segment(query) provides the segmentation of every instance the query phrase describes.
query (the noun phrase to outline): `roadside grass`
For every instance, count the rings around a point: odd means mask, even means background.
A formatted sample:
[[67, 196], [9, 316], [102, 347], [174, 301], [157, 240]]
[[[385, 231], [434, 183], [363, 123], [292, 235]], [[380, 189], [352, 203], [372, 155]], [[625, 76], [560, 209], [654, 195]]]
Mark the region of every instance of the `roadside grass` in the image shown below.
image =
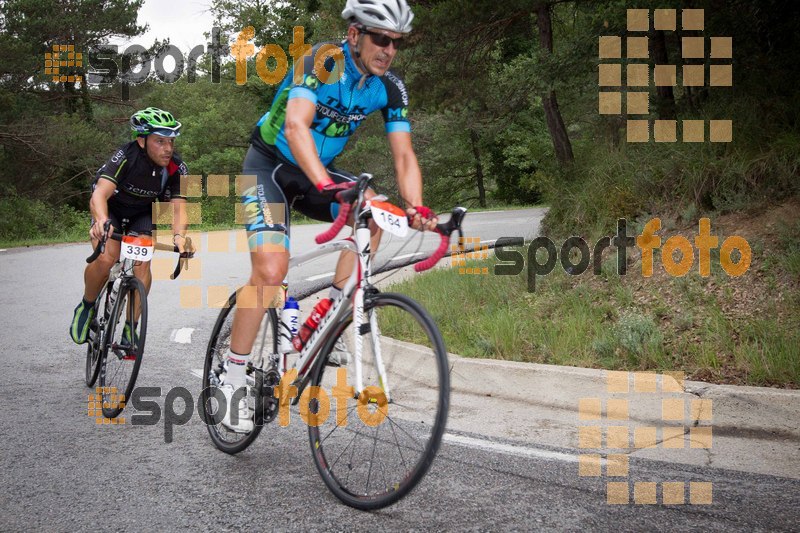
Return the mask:
[[705, 107], [703, 112], [709, 120], [724, 109], [728, 116], [736, 116], [737, 127], [752, 133], [744, 143], [731, 143], [723, 148], [715, 143], [624, 143], [613, 149], [589, 135], [574, 142], [575, 164], [565, 168], [543, 183], [544, 200], [552, 204], [544, 224], [549, 235], [566, 236], [578, 229], [589, 233], [598, 226], [605, 232], [612, 230], [618, 218], [633, 219], [644, 213], [676, 208], [682, 220], [694, 218], [698, 211], [715, 211], [721, 213], [732, 213], [764, 208], [800, 193], [800, 182], [796, 179], [800, 165], [800, 134], [791, 128], [765, 128], [759, 115], [757, 102], [738, 98], [729, 102], [718, 101]]
[[[481, 269], [488, 266], [489, 275], [460, 275], [457, 268], [443, 269], [393, 285], [389, 290], [406, 293], [424, 304], [442, 331], [448, 351], [465, 356], [619, 370], [684, 371], [690, 378], [722, 383], [800, 387], [800, 317], [796, 316], [800, 297], [796, 288], [783, 301], [765, 293], [766, 307], [760, 312], [736, 312], [741, 286], [718, 274], [702, 279], [696, 270], [679, 279], [665, 275], [642, 278], [639, 263], [629, 268], [627, 276], [616, 273], [616, 257], [607, 258], [598, 277], [589, 270], [581, 276], [570, 276], [558, 267], [551, 274], [537, 278], [535, 292], [528, 293], [526, 271], [514, 276], [493, 275], [494, 259], [467, 262], [466, 268]], [[779, 277], [794, 270], [793, 250], [772, 261]], [[392, 324], [382, 324], [383, 334], [403, 336]]]
[[[69, 216], [61, 219], [62, 223], [49, 225], [45, 228], [35, 228], [28, 232], [21, 234], [9, 231], [0, 234], [0, 248], [10, 248], [36, 246], [52, 244], [75, 243], [88, 241], [88, 234], [90, 215], [86, 212], [70, 211]], [[211, 211], [209, 219], [213, 221], [190, 225], [190, 232], [205, 232], [242, 229], [242, 225], [231, 222], [222, 222], [216, 221], [221, 217], [215, 216]], [[470, 208], [470, 212], [497, 211], [502, 211], [543, 207], [543, 205], [527, 205], [525, 206], [496, 206], [484, 208]], [[291, 225], [300, 225], [319, 224], [323, 222], [309, 218], [298, 212], [292, 212]], [[164, 227], [169, 230], [169, 225]]]
[[[0, 248], [9, 248], [66, 243], [87, 242], [91, 217], [88, 211], [81, 211], [66, 205], [58, 206], [20, 196], [9, 190], [0, 201]], [[189, 228], [191, 232], [200, 232], [241, 229], [242, 225], [235, 222], [238, 199], [232, 188], [229, 196], [205, 197], [199, 200], [201, 224], [191, 224]], [[470, 208], [471, 212], [510, 210], [542, 206], [523, 206], [491, 205], [485, 208]], [[320, 222], [293, 211], [291, 215], [291, 225], [315, 224]], [[169, 230], [169, 225], [159, 225], [160, 228]], [[192, 199], [190, 203], [198, 203], [197, 199]]]
[[[469, 207], [468, 209], [470, 213], [497, 211], [508, 211], [537, 208], [544, 208], [549, 207], [549, 204], [542, 202], [534, 204], [506, 205], [495, 205], [491, 204], [486, 207]], [[446, 214], [450, 211], [440, 211], [440, 214]]]
[[[89, 216], [87, 213], [85, 223], [78, 226], [67, 228], [61, 232], [45, 236], [10, 240], [0, 237], [0, 248], [7, 248], [37, 246], [55, 244], [89, 242]], [[202, 224], [190, 226], [190, 231], [195, 232], [202, 232], [226, 230], [239, 229], [241, 225], [219, 224]]]
[[784, 271], [789, 275], [800, 279], [800, 220], [793, 223], [782, 221], [778, 228], [778, 233], [779, 257], [778, 262]]
[[52, 234], [48, 236], [41, 236], [18, 239], [9, 239], [4, 236], [0, 236], [0, 248], [6, 249], [10, 248], [35, 246], [52, 244], [71, 243], [88, 241], [88, 225], [85, 227], [75, 227], [67, 228], [58, 233]]

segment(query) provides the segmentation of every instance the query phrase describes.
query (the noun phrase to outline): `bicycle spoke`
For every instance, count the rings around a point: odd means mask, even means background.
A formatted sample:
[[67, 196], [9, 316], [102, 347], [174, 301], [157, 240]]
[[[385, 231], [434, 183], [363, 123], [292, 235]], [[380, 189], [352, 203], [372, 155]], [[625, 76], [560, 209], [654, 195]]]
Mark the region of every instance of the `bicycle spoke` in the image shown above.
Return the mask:
[[[203, 375], [203, 390], [209, 391], [211, 387], [219, 386], [219, 375], [224, 365], [227, 351], [230, 346], [233, 320], [236, 308], [236, 292], [228, 298], [228, 305], [221, 310], [213, 329], [206, 353]], [[244, 433], [234, 431], [223, 424], [218, 405], [209, 392], [204, 392], [203, 398], [204, 404], [203, 408], [207, 429], [214, 445], [224, 453], [235, 454], [247, 448], [257, 437], [265, 424], [255, 424], [251, 431]], [[269, 355], [277, 352], [277, 315], [274, 309], [270, 308], [264, 314], [262, 325], [263, 331], [258, 334], [252, 352], [254, 356], [251, 360], [254, 364], [258, 363], [258, 371], [265, 371], [270, 362]], [[256, 385], [248, 396], [248, 406], [251, 401], [250, 396], [254, 396], [253, 400], [254, 418], [260, 408], [258, 403], [263, 401], [260, 382], [256, 379]], [[214, 424], [215, 418], [220, 421]]]
[[[344, 447], [340, 453], [336, 458], [331, 465], [331, 468], [335, 466], [338, 462], [342, 455], [346, 452], [349, 447], [349, 445], [345, 447]], [[358, 436], [358, 432], [354, 432], [353, 439], [352, 437], [351, 443], [355, 441], [355, 440]]]
[[394, 426], [404, 433], [411, 439], [419, 444], [421, 450], [425, 446], [419, 443], [418, 439], [409, 433], [398, 424], [391, 418], [387, 416], [387, 420]]
[[367, 474], [367, 478], [365, 492], [367, 495], [369, 492], [369, 485], [371, 478], [372, 470], [375, 458], [375, 453], [377, 446], [377, 433], [378, 427], [375, 428], [376, 433], [373, 437], [373, 443], [372, 456], [369, 463], [369, 469]]
[[392, 432], [392, 436], [393, 436], [402, 462], [404, 467], [406, 467], [406, 464], [405, 459], [403, 456], [402, 451], [399, 440], [398, 440], [396, 432], [393, 425], [389, 425]]
[[[378, 458], [378, 463], [380, 467], [380, 471], [383, 479], [383, 483], [384, 487], [388, 487], [390, 484], [386, 477], [386, 468], [384, 463], [382, 459]], [[379, 427], [376, 427], [376, 440], [377, 438], [377, 434], [381, 426], [377, 426]]]
[[411, 406], [413, 405], [400, 403], [395, 400], [390, 404], [393, 406], [406, 409], [410, 411], [424, 413], [427, 411], [419, 407], [415, 407]]
[[[360, 436], [370, 438], [369, 435], [358, 430], [348, 427], [342, 426], [344, 432], [348, 432], [354, 434], [355, 439]], [[409, 445], [403, 445], [402, 442], [398, 444], [398, 448], [399, 447], [406, 450], [419, 452], [421, 450], [417, 447], [413, 447]], [[383, 439], [378, 439], [380, 443], [388, 444], [394, 442], [390, 439], [386, 438], [381, 438]]]
[[[353, 459], [355, 455], [356, 446], [354, 446], [351, 452], [350, 459], [348, 466], [347, 478], [345, 482], [347, 483], [349, 480], [350, 474], [354, 471], [353, 466], [354, 462]], [[359, 432], [356, 432], [356, 436], [357, 436]], [[355, 441], [355, 436], [354, 439]]]
[[[341, 427], [343, 428], [347, 427], [347, 424], [339, 426], [338, 421], [333, 428], [328, 433], [324, 438], [320, 440], [320, 443], [324, 443], [331, 434]], [[344, 420], [349, 420], [350, 416], [357, 408], [357, 403], [354, 407], [349, 410], [346, 414], [346, 419]]]

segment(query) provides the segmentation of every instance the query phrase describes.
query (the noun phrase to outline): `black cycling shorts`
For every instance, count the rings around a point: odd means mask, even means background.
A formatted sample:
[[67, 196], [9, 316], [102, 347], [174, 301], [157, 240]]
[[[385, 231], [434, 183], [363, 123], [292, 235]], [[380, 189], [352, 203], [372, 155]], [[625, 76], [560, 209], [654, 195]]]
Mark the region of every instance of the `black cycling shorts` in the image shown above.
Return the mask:
[[[246, 155], [243, 167], [243, 174], [256, 176], [255, 184], [246, 189], [241, 196], [244, 207], [245, 226], [251, 251], [264, 244], [273, 244], [282, 245], [288, 252], [290, 229], [290, 209], [292, 208], [313, 219], [332, 223], [339, 204], [328, 195], [320, 193], [300, 168], [284, 159], [272, 148], [265, 145], [257, 148], [251, 145]], [[330, 178], [337, 183], [356, 180], [354, 175], [331, 168], [327, 168]]]

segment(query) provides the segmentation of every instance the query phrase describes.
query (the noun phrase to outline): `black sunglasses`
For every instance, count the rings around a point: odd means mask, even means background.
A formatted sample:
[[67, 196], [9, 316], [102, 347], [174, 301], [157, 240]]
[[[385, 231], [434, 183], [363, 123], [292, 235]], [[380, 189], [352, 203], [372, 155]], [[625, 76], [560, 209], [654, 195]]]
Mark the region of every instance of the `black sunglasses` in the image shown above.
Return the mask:
[[399, 50], [403, 42], [403, 37], [395, 38], [391, 38], [384, 34], [376, 32], [371, 31], [364, 28], [360, 28], [359, 31], [361, 34], [365, 34], [369, 35], [373, 43], [377, 46], [382, 48], [387, 47], [392, 43], [395, 49]]

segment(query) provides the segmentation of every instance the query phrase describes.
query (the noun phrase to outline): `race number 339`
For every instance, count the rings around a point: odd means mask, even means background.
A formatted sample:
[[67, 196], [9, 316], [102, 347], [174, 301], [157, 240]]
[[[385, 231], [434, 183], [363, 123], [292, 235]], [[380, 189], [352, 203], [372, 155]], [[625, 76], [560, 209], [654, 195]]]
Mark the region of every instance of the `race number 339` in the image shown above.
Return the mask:
[[131, 259], [137, 261], [150, 261], [153, 255], [154, 247], [152, 238], [148, 236], [123, 236], [122, 241], [121, 252], [122, 258]]

